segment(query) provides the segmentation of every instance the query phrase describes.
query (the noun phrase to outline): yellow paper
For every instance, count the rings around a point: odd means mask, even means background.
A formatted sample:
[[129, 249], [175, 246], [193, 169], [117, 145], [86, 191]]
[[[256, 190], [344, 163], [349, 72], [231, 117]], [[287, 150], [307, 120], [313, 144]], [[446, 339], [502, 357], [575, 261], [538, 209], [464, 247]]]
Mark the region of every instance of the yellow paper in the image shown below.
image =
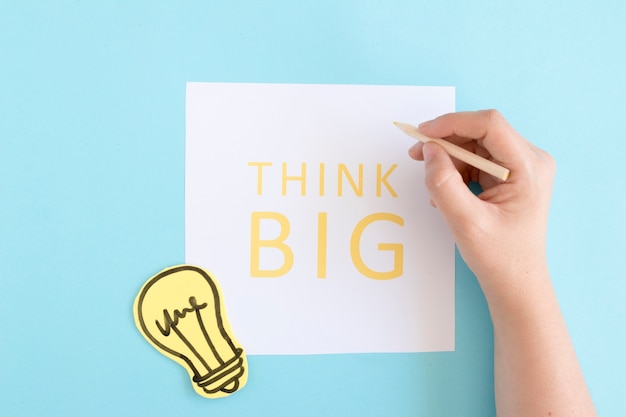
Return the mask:
[[189, 374], [194, 389], [199, 395], [209, 398], [218, 398], [232, 394], [246, 385], [248, 373], [247, 360], [244, 350], [234, 337], [224, 309], [223, 299], [219, 285], [209, 273], [201, 268], [189, 265], [181, 265], [168, 268], [153, 276], [144, 284], [134, 302], [134, 315], [136, 326], [144, 337], [161, 353], [183, 366]]

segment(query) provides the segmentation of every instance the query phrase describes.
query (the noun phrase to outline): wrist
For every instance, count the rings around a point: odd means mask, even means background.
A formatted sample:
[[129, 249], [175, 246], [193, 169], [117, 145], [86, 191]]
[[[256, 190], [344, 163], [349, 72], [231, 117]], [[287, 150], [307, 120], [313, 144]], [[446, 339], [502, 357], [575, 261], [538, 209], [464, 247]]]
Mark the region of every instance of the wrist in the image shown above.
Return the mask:
[[532, 321], [538, 318], [537, 314], [541, 315], [546, 308], [550, 309], [558, 307], [547, 264], [543, 262], [535, 265], [528, 265], [514, 273], [503, 273], [497, 276], [476, 276], [485, 296], [493, 321], [514, 319], [518, 320], [526, 318]]

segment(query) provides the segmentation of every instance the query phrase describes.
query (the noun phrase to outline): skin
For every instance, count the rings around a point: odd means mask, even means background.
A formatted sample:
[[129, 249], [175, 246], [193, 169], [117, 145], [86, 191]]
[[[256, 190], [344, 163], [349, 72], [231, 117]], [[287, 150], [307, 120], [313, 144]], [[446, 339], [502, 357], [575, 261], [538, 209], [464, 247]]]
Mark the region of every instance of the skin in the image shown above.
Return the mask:
[[[546, 229], [556, 163], [549, 154], [533, 145], [516, 132], [496, 110], [474, 112], [451, 113], [420, 125], [418, 130], [426, 136], [446, 139], [510, 169], [510, 178], [503, 182], [450, 157], [439, 145], [418, 143], [409, 150], [410, 157], [425, 162], [425, 183], [431, 197], [431, 205], [438, 208], [454, 237], [462, 257], [475, 274], [486, 297], [494, 328], [494, 368], [496, 408], [498, 416], [596, 416], [595, 410], [582, 373], [552, 285], [546, 258]], [[484, 191], [476, 197], [466, 186], [469, 181], [479, 182]]]

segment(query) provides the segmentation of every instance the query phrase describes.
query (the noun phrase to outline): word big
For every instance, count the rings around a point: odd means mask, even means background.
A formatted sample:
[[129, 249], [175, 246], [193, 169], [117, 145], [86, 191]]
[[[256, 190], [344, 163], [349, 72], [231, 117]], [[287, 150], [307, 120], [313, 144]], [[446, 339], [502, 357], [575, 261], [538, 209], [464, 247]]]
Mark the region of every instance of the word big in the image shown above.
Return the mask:
[[[251, 254], [250, 273], [252, 277], [262, 277], [271, 278], [283, 276], [291, 270], [294, 262], [294, 255], [291, 247], [286, 242], [290, 232], [290, 223], [286, 216], [277, 212], [253, 212], [251, 216], [251, 241], [250, 248]], [[352, 262], [358, 271], [366, 277], [378, 280], [386, 280], [396, 278], [403, 274], [403, 245], [399, 243], [377, 243], [378, 251], [393, 251], [393, 264], [391, 269], [386, 271], [377, 271], [369, 267], [363, 259], [360, 245], [363, 234], [366, 228], [375, 222], [386, 221], [394, 223], [400, 226], [404, 226], [404, 221], [400, 216], [390, 213], [381, 212], [371, 214], [360, 220], [355, 226], [350, 239], [350, 253]], [[320, 212], [317, 217], [317, 278], [326, 278], [327, 260], [327, 244], [328, 240], [327, 219], [328, 213]], [[283, 257], [283, 262], [280, 267], [273, 269], [261, 269], [260, 254], [262, 248], [272, 248], [281, 252]], [[261, 224], [264, 220], [277, 222], [280, 228], [278, 236], [273, 239], [261, 239]]]

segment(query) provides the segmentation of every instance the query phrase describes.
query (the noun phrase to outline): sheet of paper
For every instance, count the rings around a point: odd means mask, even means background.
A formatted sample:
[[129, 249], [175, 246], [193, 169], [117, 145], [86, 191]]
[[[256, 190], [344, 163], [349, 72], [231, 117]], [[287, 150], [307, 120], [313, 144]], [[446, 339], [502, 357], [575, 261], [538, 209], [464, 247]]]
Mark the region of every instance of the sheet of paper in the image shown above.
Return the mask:
[[186, 108], [186, 263], [204, 267], [218, 277], [228, 304], [229, 318], [248, 354], [302, 354], [447, 351], [454, 350], [454, 243], [437, 211], [429, 206], [429, 197], [423, 185], [423, 164], [409, 159], [406, 151], [415, 142], [392, 125], [395, 120], [414, 124], [454, 110], [454, 87], [187, 83]]

